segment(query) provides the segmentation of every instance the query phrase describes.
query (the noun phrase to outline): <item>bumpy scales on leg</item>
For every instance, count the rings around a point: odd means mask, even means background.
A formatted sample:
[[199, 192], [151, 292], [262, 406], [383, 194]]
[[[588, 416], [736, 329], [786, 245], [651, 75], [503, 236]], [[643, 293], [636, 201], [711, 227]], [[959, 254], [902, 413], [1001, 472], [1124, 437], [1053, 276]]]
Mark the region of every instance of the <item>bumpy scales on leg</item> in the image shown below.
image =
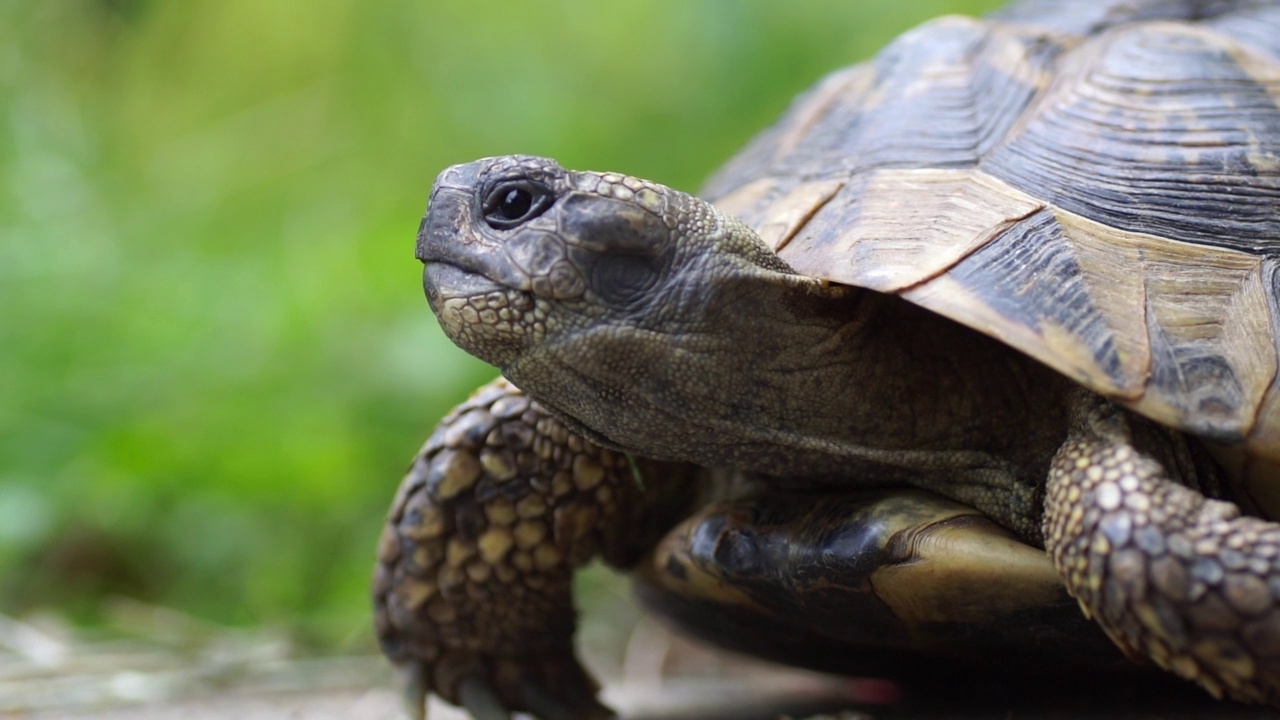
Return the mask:
[[[579, 664], [571, 644], [577, 621], [570, 589], [572, 572], [599, 554], [616, 566], [634, 565], [640, 548], [649, 547], [671, 523], [651, 515], [656, 506], [681, 512], [680, 494], [695, 486], [681, 475], [692, 467], [636, 461], [583, 440], [501, 379], [484, 387], [446, 417], [414, 460], [391, 507], [380, 543], [373, 587], [377, 633], [384, 652], [408, 671], [408, 707], [413, 716], [421, 717], [428, 692], [466, 708], [479, 720], [507, 720], [511, 711], [527, 711], [547, 720], [608, 718], [613, 714], [596, 700], [596, 684]], [[672, 496], [659, 506], [640, 502], [636, 473], [643, 473], [646, 494], [671, 488]]]
[[1280, 703], [1280, 525], [1243, 515], [1235, 505], [1210, 498], [1174, 480], [1206, 475], [1204, 468], [1191, 469], [1186, 454], [1166, 468], [1134, 447], [1134, 436], [1145, 428], [1110, 405], [1085, 398], [1079, 404], [1071, 437], [1054, 459], [1049, 479], [1044, 525], [1045, 545], [1069, 590], [1121, 648], [1135, 658], [1149, 658], [1164, 668], [1200, 684], [1215, 696], [1253, 702]]

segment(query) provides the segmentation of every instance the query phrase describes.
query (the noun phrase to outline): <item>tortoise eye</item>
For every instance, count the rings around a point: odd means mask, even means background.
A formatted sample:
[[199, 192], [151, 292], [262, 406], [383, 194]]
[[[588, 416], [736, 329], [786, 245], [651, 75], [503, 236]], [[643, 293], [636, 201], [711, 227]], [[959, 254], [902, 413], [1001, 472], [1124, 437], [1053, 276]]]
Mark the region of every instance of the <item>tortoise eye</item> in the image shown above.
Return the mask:
[[484, 202], [484, 217], [487, 224], [496, 229], [510, 229], [539, 216], [552, 204], [553, 198], [551, 194], [546, 188], [528, 181], [519, 180], [500, 184], [490, 191]]

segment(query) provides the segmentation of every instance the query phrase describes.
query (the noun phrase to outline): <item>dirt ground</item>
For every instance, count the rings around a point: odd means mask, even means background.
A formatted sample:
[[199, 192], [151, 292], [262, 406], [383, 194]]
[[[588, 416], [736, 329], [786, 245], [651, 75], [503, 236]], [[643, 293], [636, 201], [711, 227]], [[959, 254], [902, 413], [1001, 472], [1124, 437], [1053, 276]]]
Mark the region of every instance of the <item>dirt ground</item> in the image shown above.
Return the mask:
[[[301, 657], [283, 637], [211, 627], [165, 610], [123, 603], [119, 622], [133, 632], [91, 638], [53, 622], [13, 620], [0, 615], [0, 718], [18, 720], [257, 720], [261, 719], [396, 720], [403, 717], [394, 673], [382, 658], [372, 655]], [[1274, 711], [1214, 703], [1197, 690], [1174, 683], [1142, 688], [1073, 687], [1068, 677], [1057, 687], [1004, 687], [994, 680], [984, 685], [950, 684], [945, 691], [901, 691], [892, 684], [795, 672], [718, 653], [672, 635], [652, 621], [636, 616], [624, 623], [583, 633], [587, 662], [607, 679], [603, 698], [627, 720], [865, 720], [936, 717], [1011, 720], [1019, 718], [1274, 718]], [[433, 700], [428, 720], [465, 720], [466, 714]]]

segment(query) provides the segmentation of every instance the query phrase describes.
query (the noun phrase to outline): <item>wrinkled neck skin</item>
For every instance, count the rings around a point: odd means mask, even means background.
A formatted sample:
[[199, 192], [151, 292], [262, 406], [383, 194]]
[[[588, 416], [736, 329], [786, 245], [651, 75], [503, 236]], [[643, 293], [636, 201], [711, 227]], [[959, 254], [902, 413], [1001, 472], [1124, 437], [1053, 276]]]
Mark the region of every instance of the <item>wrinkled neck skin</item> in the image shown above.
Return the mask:
[[979, 468], [1038, 482], [1065, 430], [1064, 413], [1056, 410], [1062, 384], [1056, 375], [998, 343], [894, 297], [860, 289], [831, 285], [779, 270], [746, 265], [727, 274], [690, 273], [689, 303], [670, 303], [690, 316], [677, 324], [668, 317], [631, 326], [602, 325], [560, 329], [503, 370], [509, 379], [592, 439], [636, 455], [785, 476], [837, 476], [896, 483]]

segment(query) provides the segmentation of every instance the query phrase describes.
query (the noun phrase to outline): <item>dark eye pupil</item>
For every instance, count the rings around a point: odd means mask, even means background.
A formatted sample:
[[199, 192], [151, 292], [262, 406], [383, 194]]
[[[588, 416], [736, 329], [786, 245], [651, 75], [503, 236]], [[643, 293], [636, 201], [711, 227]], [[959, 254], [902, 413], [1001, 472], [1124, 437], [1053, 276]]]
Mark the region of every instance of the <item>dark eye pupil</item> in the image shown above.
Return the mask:
[[523, 224], [539, 216], [549, 208], [554, 200], [546, 188], [526, 180], [517, 180], [502, 184], [490, 190], [484, 201], [483, 214], [486, 223], [495, 229], [508, 230]]
[[506, 220], [518, 220], [526, 215], [532, 207], [533, 201], [532, 194], [526, 190], [518, 188], [513, 188], [506, 193], [498, 209], [499, 214]]

